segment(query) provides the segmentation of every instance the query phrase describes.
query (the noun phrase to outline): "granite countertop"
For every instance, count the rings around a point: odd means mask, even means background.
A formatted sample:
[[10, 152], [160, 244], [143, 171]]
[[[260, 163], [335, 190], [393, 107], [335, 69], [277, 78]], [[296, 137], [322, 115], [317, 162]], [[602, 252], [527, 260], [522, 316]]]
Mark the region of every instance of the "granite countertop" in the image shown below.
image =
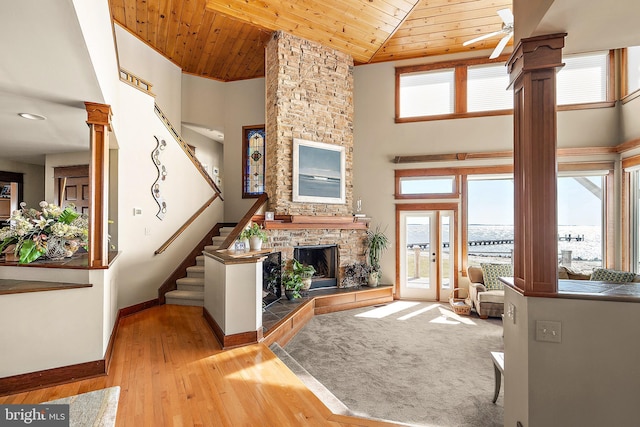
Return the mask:
[[[633, 282], [627, 283], [613, 283], [597, 281], [581, 280], [559, 279], [557, 298], [580, 299], [625, 302], [640, 302], [640, 283]], [[508, 286], [520, 293], [522, 292], [514, 285], [513, 278], [509, 277], [503, 277], [499, 279]]]

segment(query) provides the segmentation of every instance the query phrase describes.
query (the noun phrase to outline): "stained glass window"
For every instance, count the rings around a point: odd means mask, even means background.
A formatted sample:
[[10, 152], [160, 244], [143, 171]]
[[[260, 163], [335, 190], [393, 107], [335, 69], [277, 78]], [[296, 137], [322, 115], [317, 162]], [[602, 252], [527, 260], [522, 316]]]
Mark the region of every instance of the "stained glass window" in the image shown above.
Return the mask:
[[265, 177], [266, 136], [264, 124], [259, 126], [247, 126], [243, 127], [243, 193], [242, 198], [248, 198], [257, 197], [264, 193]]

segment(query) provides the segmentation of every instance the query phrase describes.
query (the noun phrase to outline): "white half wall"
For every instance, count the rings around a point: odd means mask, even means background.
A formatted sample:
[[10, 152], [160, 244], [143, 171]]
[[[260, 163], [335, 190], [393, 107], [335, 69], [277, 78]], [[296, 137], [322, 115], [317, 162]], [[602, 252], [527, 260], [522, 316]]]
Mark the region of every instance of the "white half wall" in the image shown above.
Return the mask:
[[[510, 289], [505, 289], [505, 304], [515, 305], [515, 323], [506, 317], [504, 323], [505, 359], [505, 426], [515, 426], [518, 420], [528, 427], [549, 427], [580, 426], [589, 427], [637, 425], [636, 397], [640, 394], [640, 367], [637, 362], [640, 358], [640, 342], [637, 338], [636, 326], [640, 320], [640, 306], [636, 303], [554, 298], [525, 297]], [[536, 341], [536, 320], [561, 322], [561, 343]]]

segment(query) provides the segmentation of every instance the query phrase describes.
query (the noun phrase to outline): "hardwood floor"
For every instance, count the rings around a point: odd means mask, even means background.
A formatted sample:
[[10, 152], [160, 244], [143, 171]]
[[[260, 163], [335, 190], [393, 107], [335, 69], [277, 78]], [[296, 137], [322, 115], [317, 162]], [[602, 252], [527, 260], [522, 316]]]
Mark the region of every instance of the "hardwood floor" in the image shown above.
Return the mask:
[[116, 340], [109, 375], [28, 392], [0, 397], [0, 404], [37, 403], [117, 385], [121, 387], [116, 426], [343, 426], [389, 426], [394, 424], [332, 414], [274, 354], [263, 343], [222, 351], [202, 315], [202, 308], [170, 305], [162, 305], [122, 318]]

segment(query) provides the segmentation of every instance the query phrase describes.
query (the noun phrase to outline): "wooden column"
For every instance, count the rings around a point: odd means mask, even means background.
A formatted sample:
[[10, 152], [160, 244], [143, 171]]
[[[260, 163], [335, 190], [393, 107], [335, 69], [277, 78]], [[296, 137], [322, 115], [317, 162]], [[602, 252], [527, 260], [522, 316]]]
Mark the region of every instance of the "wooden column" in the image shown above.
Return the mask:
[[84, 102], [88, 116], [87, 123], [90, 129], [90, 142], [91, 158], [89, 172], [89, 183], [91, 195], [90, 199], [88, 260], [90, 267], [104, 267], [108, 265], [108, 242], [107, 235], [108, 213], [108, 163], [109, 159], [108, 152], [109, 147], [108, 138], [108, 133], [111, 129], [111, 109], [109, 105], [89, 102]]
[[556, 69], [562, 66], [562, 50], [566, 33], [521, 39], [507, 64], [514, 95], [514, 177], [515, 191], [514, 284], [524, 295], [539, 296], [557, 295], [558, 254], [557, 245], [557, 205], [556, 112]]

